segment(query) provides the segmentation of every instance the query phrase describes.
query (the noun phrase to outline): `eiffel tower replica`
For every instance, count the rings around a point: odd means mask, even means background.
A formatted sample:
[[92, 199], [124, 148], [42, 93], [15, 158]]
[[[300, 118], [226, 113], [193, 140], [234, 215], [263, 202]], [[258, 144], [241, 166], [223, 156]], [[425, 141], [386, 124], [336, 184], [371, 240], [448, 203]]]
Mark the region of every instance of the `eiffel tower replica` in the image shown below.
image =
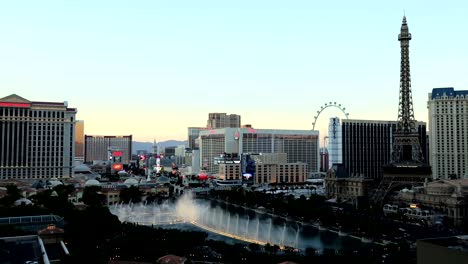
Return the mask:
[[431, 177], [431, 168], [423, 159], [416, 123], [414, 116], [411, 87], [409, 53], [409, 42], [411, 39], [405, 15], [402, 22], [401, 31], [398, 37], [401, 48], [400, 90], [399, 105], [398, 122], [393, 135], [391, 162], [383, 166], [383, 177], [378, 187], [375, 191], [372, 200], [377, 204], [382, 204], [388, 193], [399, 188], [422, 185], [427, 178]]

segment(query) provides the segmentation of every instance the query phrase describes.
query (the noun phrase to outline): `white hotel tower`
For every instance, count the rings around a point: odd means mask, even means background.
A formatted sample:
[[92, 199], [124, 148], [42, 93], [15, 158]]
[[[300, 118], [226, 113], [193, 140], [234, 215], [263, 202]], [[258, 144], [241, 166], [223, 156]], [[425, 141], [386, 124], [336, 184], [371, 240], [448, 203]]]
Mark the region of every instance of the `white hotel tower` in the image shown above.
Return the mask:
[[448, 178], [454, 176], [458, 178], [468, 178], [468, 90], [457, 91], [450, 87], [445, 88], [434, 88], [428, 97], [429, 121], [430, 161], [432, 168], [433, 178]]
[[342, 164], [343, 162], [342, 143], [342, 129], [340, 121], [341, 120], [337, 117], [333, 117], [331, 118], [330, 119], [329, 125], [328, 140], [328, 148], [327, 146], [329, 157], [329, 168], [331, 168], [333, 164]]
[[67, 102], [32, 102], [14, 94], [0, 99], [0, 179], [21, 179], [64, 178], [72, 176], [74, 158], [75, 138], [74, 124], [77, 110], [73, 108], [68, 108]]

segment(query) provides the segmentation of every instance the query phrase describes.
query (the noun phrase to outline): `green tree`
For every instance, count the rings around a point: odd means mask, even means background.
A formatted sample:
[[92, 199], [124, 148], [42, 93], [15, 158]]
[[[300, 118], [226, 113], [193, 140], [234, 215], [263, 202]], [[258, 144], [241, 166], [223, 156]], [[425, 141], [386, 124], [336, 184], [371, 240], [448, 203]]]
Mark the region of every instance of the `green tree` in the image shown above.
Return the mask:
[[53, 189], [58, 195], [59, 196], [64, 197], [68, 199], [68, 195], [69, 195], [75, 191], [75, 187], [71, 184], [67, 185], [58, 185], [53, 188]]
[[256, 243], [250, 243], [248, 247], [249, 247], [249, 249], [253, 252], [258, 252], [260, 249], [260, 245]]
[[30, 197], [34, 204], [51, 211], [51, 213], [63, 216], [72, 211], [74, 207], [72, 203], [68, 201], [68, 197], [75, 189], [73, 185], [58, 185], [51, 189], [45, 190], [36, 194]]
[[128, 203], [132, 202], [133, 203], [137, 203], [141, 202], [142, 198], [143, 192], [139, 190], [140, 189], [136, 186], [131, 186], [128, 188], [122, 189], [120, 192], [119, 196], [121, 201], [125, 202], [123, 203]]
[[323, 255], [326, 256], [335, 256], [336, 252], [335, 253], [335, 249], [331, 248], [324, 248], [323, 251]]
[[268, 242], [265, 246], [265, 251], [270, 253], [271, 254], [276, 254], [279, 250], [280, 249], [278, 245], [270, 245]]
[[105, 197], [101, 192], [101, 187], [99, 186], [88, 186], [84, 188], [82, 200], [86, 205], [93, 206], [101, 206], [103, 205], [105, 201]]
[[314, 248], [308, 247], [307, 249], [306, 247], [305, 254], [308, 256], [315, 256], [316, 254], [316, 249]]
[[0, 204], [7, 207], [11, 207], [14, 203], [14, 202], [22, 197], [19, 189], [16, 185], [12, 184], [8, 184], [7, 186], [6, 184], [7, 193], [8, 194], [4, 197], [0, 199]]
[[[111, 213], [107, 207], [99, 206], [91, 206], [83, 210], [74, 210], [66, 219], [67, 223], [65, 227], [66, 232], [64, 237], [69, 244], [67, 245], [71, 254], [70, 258], [64, 263], [90, 263], [90, 259], [92, 263], [106, 263], [109, 259], [109, 249], [107, 247], [112, 239], [122, 232], [121, 224], [117, 217]], [[89, 197], [96, 197], [100, 195], [96, 192], [97, 188], [89, 188], [86, 192]]]

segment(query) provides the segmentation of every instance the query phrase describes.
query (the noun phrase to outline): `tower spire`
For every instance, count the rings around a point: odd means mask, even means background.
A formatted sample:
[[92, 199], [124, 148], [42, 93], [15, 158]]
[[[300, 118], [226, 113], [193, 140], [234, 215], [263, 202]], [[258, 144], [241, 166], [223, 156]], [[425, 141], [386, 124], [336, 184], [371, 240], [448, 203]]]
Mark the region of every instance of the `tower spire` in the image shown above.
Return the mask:
[[411, 86], [410, 66], [409, 55], [409, 43], [412, 37], [407, 25], [406, 16], [403, 17], [400, 34], [398, 36], [398, 40], [400, 41], [401, 53], [400, 78], [400, 89], [398, 117], [398, 122], [394, 137], [392, 158], [392, 162], [411, 161], [422, 162], [422, 154], [420, 146], [416, 124], [414, 117]]
[[399, 112], [398, 119], [399, 123], [398, 126], [398, 130], [402, 132], [411, 132], [415, 127], [414, 115], [413, 108], [412, 100], [411, 83], [410, 71], [409, 52], [409, 42], [411, 38], [405, 16], [404, 15], [401, 30], [398, 39], [400, 41], [401, 51], [400, 79], [400, 95]]

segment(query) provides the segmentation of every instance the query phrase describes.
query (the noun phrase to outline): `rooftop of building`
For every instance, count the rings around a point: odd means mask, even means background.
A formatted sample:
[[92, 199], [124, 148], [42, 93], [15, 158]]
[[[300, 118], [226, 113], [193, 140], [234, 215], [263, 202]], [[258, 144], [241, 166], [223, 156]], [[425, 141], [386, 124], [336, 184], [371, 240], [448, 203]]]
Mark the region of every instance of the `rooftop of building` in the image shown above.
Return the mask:
[[452, 191], [452, 192], [456, 190], [460, 195], [464, 195], [468, 194], [468, 179], [439, 179], [441, 180], [437, 180], [430, 182], [427, 183], [426, 186], [429, 190], [435, 190], [440, 192], [443, 189], [447, 191]]
[[[371, 120], [353, 119], [341, 119], [342, 123], [356, 123], [375, 124], [396, 124], [400, 121], [396, 120]], [[416, 121], [416, 125], [426, 125], [426, 122], [420, 121]]]
[[4, 237], [0, 238], [0, 258], [2, 261], [2, 263], [27, 263], [27, 261], [39, 261], [41, 260], [40, 256], [42, 255], [39, 244], [38, 236], [21, 236], [17, 237]]
[[468, 178], [463, 178], [459, 179], [450, 179], [447, 181], [452, 181], [458, 184], [463, 186], [468, 187]]
[[436, 99], [447, 99], [443, 97], [451, 98], [455, 98], [458, 96], [464, 96], [464, 97], [468, 96], [468, 90], [456, 90], [452, 87], [443, 87], [441, 88], [433, 88], [431, 95], [430, 93], [432, 101], [433, 100]]
[[45, 243], [38, 235], [31, 235], [27, 236], [5, 237], [0, 237], [0, 263], [44, 263], [50, 261], [53, 263], [57, 263], [68, 251], [64, 245], [59, 243]]
[[313, 130], [301, 130], [279, 129], [260, 129], [249, 127], [243, 127], [241, 128], [219, 128], [200, 131], [200, 135], [222, 134], [238, 132], [238, 133], [249, 134], [254, 134], [252, 133], [261, 134], [274, 134], [297, 135], [317, 135], [318, 137], [319, 131]]
[[443, 182], [455, 185], [459, 185], [468, 187], [468, 180], [467, 178], [463, 178], [461, 179], [442, 179], [438, 182]]
[[0, 218], [0, 225], [9, 225], [13, 224], [18, 225], [30, 225], [35, 224], [37, 225], [42, 223], [44, 224], [57, 223], [61, 224], [64, 220], [64, 218], [56, 215], [36, 215], [34, 216], [30, 216], [8, 217], [4, 217]]
[[46, 235], [59, 234], [63, 234], [64, 232], [64, 230], [60, 228], [53, 224], [49, 224], [46, 228], [43, 229], [38, 231], [38, 234], [41, 235]]
[[32, 180], [24, 179], [8, 179], [0, 181], [0, 187], [5, 187], [8, 185], [15, 185], [19, 188], [21, 189], [23, 188], [30, 187], [32, 182]]
[[12, 104], [10, 105], [6, 105], [4, 106], [19, 107], [32, 107], [36, 106], [57, 108], [58, 107], [62, 108], [66, 108], [67, 111], [76, 111], [76, 109], [74, 108], [68, 108], [68, 104], [66, 101], [60, 102], [54, 102], [34, 101], [30, 101], [22, 97], [15, 94], [12, 94], [5, 97], [1, 98], [0, 97], [0, 102], [6, 104]]
[[86, 134], [85, 137], [86, 138], [130, 138], [131, 140], [132, 136], [133, 135], [90, 135]]

